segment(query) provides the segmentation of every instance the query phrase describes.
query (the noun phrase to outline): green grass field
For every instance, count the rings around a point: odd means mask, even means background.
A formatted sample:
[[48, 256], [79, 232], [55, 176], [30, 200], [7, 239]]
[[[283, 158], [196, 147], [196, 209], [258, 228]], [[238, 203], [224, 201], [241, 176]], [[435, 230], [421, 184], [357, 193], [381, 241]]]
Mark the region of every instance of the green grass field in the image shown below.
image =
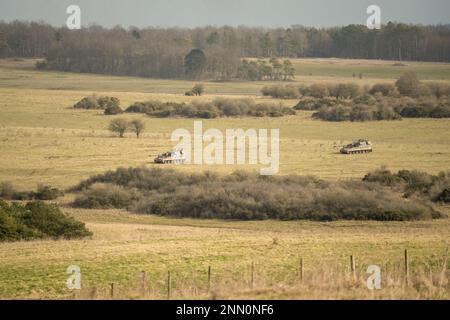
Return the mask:
[[[205, 220], [175, 219], [136, 215], [116, 210], [75, 210], [66, 206], [73, 196], [69, 194], [59, 201], [64, 211], [85, 222], [94, 233], [93, 238], [79, 241], [37, 241], [0, 244], [0, 298], [50, 298], [73, 297], [65, 287], [66, 267], [77, 263], [82, 269], [83, 289], [75, 297], [88, 298], [109, 298], [108, 287], [111, 282], [116, 283], [116, 298], [165, 298], [167, 270], [171, 269], [173, 280], [173, 297], [272, 298], [428, 298], [449, 299], [448, 275], [443, 267], [449, 265], [446, 251], [450, 241], [450, 224], [448, 220], [400, 223], [386, 222], [229, 222]], [[170, 134], [176, 128], [193, 129], [193, 119], [160, 119], [137, 115], [126, 115], [122, 117], [143, 119], [147, 128], [140, 140], [129, 134], [123, 139], [116, 138], [106, 130], [111, 117], [104, 116], [100, 111], [73, 110], [70, 106], [83, 97], [92, 93], [118, 96], [124, 108], [132, 102], [153, 99], [168, 101], [189, 101], [196, 98], [186, 97], [182, 94], [193, 86], [194, 82], [178, 80], [163, 80], [37, 71], [33, 70], [33, 60], [0, 60], [0, 182], [9, 181], [22, 190], [34, 189], [39, 182], [66, 189], [93, 174], [123, 166], [155, 166], [150, 162], [157, 154], [171, 149]], [[309, 112], [300, 112], [295, 116], [276, 118], [229, 118], [204, 121], [204, 128], [280, 128], [280, 174], [311, 174], [328, 179], [362, 178], [367, 172], [385, 165], [392, 169], [418, 169], [433, 173], [450, 169], [450, 119], [408, 119], [393, 122], [347, 123], [332, 123], [312, 120]], [[356, 81], [361, 84], [392, 82], [403, 72], [413, 70], [424, 80], [450, 81], [450, 64], [409, 63], [404, 67], [393, 67], [394, 62], [326, 59], [302, 59], [293, 61], [297, 69], [296, 83]], [[249, 96], [260, 101], [279, 102], [259, 95], [266, 82], [207, 82], [205, 100], [220, 96]], [[374, 143], [374, 153], [360, 156], [342, 156], [338, 152], [341, 145], [358, 138], [368, 138]], [[380, 264], [384, 275], [383, 290], [373, 293], [364, 287], [365, 269], [370, 264]], [[210, 170], [226, 173], [239, 169], [258, 170], [259, 166], [189, 166], [175, 167], [179, 170], [194, 172]], [[402, 260], [404, 248], [410, 250], [414, 287], [403, 286]], [[356, 255], [359, 281], [348, 278], [348, 255]], [[300, 256], [305, 261], [305, 282], [298, 283], [298, 265]], [[207, 293], [206, 274], [209, 265], [213, 271], [211, 291]], [[249, 267], [255, 262], [255, 282], [252, 289], [249, 283]], [[138, 275], [144, 269], [147, 274], [144, 291]], [[283, 105], [293, 106], [296, 100], [282, 100]], [[353, 74], [363, 73], [363, 79], [353, 78]]]

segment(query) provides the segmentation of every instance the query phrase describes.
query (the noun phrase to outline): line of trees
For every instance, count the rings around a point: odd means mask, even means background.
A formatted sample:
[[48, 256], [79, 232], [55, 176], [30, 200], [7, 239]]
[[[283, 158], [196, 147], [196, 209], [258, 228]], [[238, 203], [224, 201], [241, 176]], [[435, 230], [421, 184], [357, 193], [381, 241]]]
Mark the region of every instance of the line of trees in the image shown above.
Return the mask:
[[236, 77], [243, 57], [273, 58], [278, 57], [326, 57], [431, 61], [450, 61], [450, 26], [420, 26], [389, 22], [380, 30], [368, 30], [365, 26], [359, 25], [321, 29], [296, 26], [289, 28], [270, 29], [243, 27], [205, 27], [192, 29], [168, 28], [125, 29], [121, 27], [107, 29], [97, 26], [74, 30], [53, 27], [43, 23], [14, 21], [10, 23], [0, 23], [0, 57], [45, 57], [47, 62], [39, 64], [39, 67], [67, 71], [166, 78], [208, 78], [222, 80]]

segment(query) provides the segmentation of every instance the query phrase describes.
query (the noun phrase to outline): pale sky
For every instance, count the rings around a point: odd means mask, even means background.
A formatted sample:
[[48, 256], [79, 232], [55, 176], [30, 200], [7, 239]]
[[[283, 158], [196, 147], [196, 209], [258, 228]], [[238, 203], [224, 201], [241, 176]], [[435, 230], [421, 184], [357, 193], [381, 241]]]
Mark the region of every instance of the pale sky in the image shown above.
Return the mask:
[[44, 21], [56, 26], [64, 25], [67, 18], [66, 9], [71, 3], [81, 6], [82, 25], [86, 26], [93, 23], [107, 27], [111, 27], [115, 25], [145, 27], [149, 26], [168, 27], [192, 27], [210, 25], [218, 26], [227, 25], [236, 26], [241, 25], [271, 27], [285, 27], [296, 25], [323, 27], [353, 24], [364, 24], [367, 18], [366, 9], [370, 4], [376, 4], [380, 6], [382, 11], [382, 22], [393, 21], [409, 23], [434, 24], [450, 24], [450, 0], [0, 0], [0, 20], [8, 22], [13, 20]]

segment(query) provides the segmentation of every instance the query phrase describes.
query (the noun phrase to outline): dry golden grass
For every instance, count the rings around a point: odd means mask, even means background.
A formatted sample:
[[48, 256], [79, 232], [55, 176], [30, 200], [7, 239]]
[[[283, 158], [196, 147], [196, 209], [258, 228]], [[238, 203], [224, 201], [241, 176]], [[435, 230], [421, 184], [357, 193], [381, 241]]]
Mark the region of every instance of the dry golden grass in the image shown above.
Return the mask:
[[[193, 119], [160, 119], [139, 115], [125, 115], [119, 117], [143, 119], [147, 128], [141, 139], [137, 139], [130, 134], [124, 139], [118, 139], [106, 130], [110, 120], [116, 117], [103, 116], [100, 111], [85, 111], [68, 108], [86, 93], [60, 91], [33, 91], [13, 89], [0, 89], [3, 104], [0, 110], [0, 148], [2, 156], [0, 160], [0, 181], [10, 181], [23, 189], [34, 188], [37, 183], [46, 183], [63, 188], [68, 187], [91, 175], [122, 166], [154, 166], [151, 162], [156, 155], [172, 148], [174, 144], [170, 142], [170, 133], [177, 128], [193, 129]], [[324, 178], [336, 179], [353, 177], [361, 178], [369, 171], [385, 165], [394, 170], [403, 169], [418, 169], [433, 173], [450, 169], [450, 140], [444, 138], [448, 135], [450, 121], [446, 119], [406, 119], [402, 121], [359, 123], [333, 123], [311, 120], [309, 112], [301, 112], [296, 116], [277, 118], [216, 119], [204, 121], [204, 129], [214, 127], [223, 131], [227, 128], [280, 128], [280, 174], [312, 174]], [[358, 138], [368, 138], [374, 143], [375, 152], [369, 155], [351, 156], [339, 155], [340, 146]], [[226, 173], [239, 169], [258, 170], [259, 166], [192, 166], [176, 167], [185, 171], [211, 170]], [[116, 93], [125, 103], [148, 98], [152, 94]], [[183, 97], [163, 95], [165, 100], [183, 99]]]
[[[367, 299], [378, 298], [449, 299], [448, 274], [443, 267], [448, 267], [447, 250], [450, 240], [450, 222], [446, 220], [421, 222], [342, 222], [322, 223], [305, 221], [295, 222], [265, 221], [242, 222], [211, 220], [178, 219], [130, 214], [119, 210], [81, 210], [65, 208], [66, 212], [87, 223], [87, 227], [95, 233], [92, 239], [69, 241], [42, 241], [2, 243], [0, 254], [0, 298], [73, 298], [73, 293], [64, 287], [67, 277], [65, 270], [70, 265], [79, 265], [82, 273], [82, 291], [75, 293], [75, 298], [110, 298], [110, 282], [115, 284], [114, 299], [138, 298], [163, 299], [167, 297], [167, 271], [171, 271], [172, 298], [242, 298], [319, 299], [344, 298]], [[379, 265], [382, 270], [382, 290], [375, 293], [365, 287], [366, 269], [369, 264]], [[411, 287], [404, 287], [403, 249], [409, 249], [411, 274]], [[349, 272], [349, 255], [355, 255], [358, 280], [354, 281]], [[300, 256], [304, 262], [304, 280], [300, 282], [298, 276]], [[208, 266], [212, 267], [211, 288], [208, 293], [207, 274]], [[252, 288], [250, 270], [254, 262], [254, 282]], [[146, 277], [143, 283], [141, 271], [146, 271]]]

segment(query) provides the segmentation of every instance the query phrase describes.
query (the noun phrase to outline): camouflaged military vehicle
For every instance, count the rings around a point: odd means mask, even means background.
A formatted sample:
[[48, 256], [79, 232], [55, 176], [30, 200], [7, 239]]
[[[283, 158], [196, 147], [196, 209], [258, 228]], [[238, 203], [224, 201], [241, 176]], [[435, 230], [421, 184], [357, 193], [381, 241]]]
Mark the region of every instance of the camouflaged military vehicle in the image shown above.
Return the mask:
[[154, 163], [163, 164], [183, 164], [186, 162], [186, 158], [184, 153], [183, 150], [172, 150], [172, 151], [164, 153], [159, 155], [154, 159]]
[[343, 154], [355, 154], [366, 153], [370, 153], [373, 151], [372, 144], [370, 141], [362, 139], [361, 139], [354, 142], [343, 147], [340, 151]]

